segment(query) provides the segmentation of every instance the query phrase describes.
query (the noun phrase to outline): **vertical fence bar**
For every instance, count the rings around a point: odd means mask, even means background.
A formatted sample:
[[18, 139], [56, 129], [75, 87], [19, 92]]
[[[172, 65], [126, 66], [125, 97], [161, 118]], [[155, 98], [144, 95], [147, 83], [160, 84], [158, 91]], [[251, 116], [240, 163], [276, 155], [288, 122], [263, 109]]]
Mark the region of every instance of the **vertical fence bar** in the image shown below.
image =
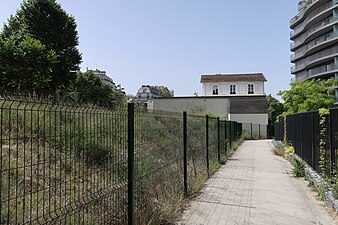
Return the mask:
[[225, 153], [225, 157], [227, 154], [227, 148], [226, 133], [226, 120], [224, 120], [224, 143]]
[[230, 151], [232, 147], [232, 132], [233, 134], [232, 129], [232, 121], [230, 121], [229, 125], [230, 123], [230, 130], [229, 128], [230, 132], [229, 140], [230, 142], [229, 143]]
[[314, 112], [312, 112], [311, 115], [311, 120], [312, 132], [312, 136], [311, 149], [312, 153], [311, 157], [312, 155], [311, 162], [314, 169], [315, 167], [315, 147], [314, 143], [315, 139], [315, 128], [314, 123], [315, 125], [314, 120]]
[[253, 124], [251, 122], [251, 139], [253, 139]]
[[187, 172], [187, 113], [185, 110], [183, 113], [183, 160], [184, 166], [183, 164], [184, 172], [184, 194], [186, 198], [188, 195], [188, 189]]
[[333, 142], [334, 138], [333, 137], [334, 133], [333, 135], [333, 129], [332, 122], [333, 124], [332, 116], [332, 112], [330, 109], [329, 114], [329, 137], [330, 153], [330, 161], [329, 170], [330, 172], [329, 177], [333, 177], [332, 176], [334, 172], [334, 165], [333, 167], [334, 157], [333, 159], [335, 152]]
[[258, 140], [260, 140], [261, 134], [261, 129], [260, 124], [258, 124], [259, 128], [258, 136]]
[[206, 155], [207, 171], [209, 177], [209, 117], [210, 116], [206, 115]]
[[217, 133], [218, 147], [217, 145], [218, 149], [218, 161], [220, 165], [221, 163], [220, 148], [220, 140], [221, 142], [220, 137], [220, 119], [218, 116], [217, 121]]
[[134, 104], [129, 102], [128, 107], [128, 225], [134, 225], [134, 121], [134, 113]]

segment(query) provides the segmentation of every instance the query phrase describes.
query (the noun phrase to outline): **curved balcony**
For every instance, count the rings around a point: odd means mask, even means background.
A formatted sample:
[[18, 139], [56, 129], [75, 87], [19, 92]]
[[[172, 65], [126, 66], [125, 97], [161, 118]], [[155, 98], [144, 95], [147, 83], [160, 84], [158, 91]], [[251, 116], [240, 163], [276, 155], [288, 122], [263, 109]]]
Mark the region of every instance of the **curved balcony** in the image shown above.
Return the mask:
[[319, 2], [319, 0], [311, 0], [307, 2], [308, 5], [295, 16], [290, 20], [290, 26], [294, 25], [297, 22], [302, 19], [305, 14], [309, 8], [310, 9], [315, 3]]
[[309, 79], [323, 76], [337, 72], [337, 69], [334, 63], [330, 63], [330, 64], [319, 66], [315, 68], [295, 74], [296, 76], [296, 82], [300, 81], [304, 81]]
[[317, 47], [321, 45], [329, 42], [338, 37], [338, 35], [332, 32], [321, 36], [310, 42], [306, 45], [297, 50], [297, 51], [290, 56], [291, 61], [294, 61], [304, 56], [308, 52]]
[[293, 67], [292, 68], [291, 72], [294, 73], [301, 70], [305, 69], [315, 63], [317, 63], [323, 61], [324, 61], [337, 55], [338, 55], [338, 46], [334, 46], [336, 47], [329, 48], [309, 56], [301, 60]]
[[290, 33], [290, 38], [292, 38], [296, 35], [302, 32], [308, 23], [318, 16], [323, 14], [326, 12], [330, 11], [333, 6], [337, 6], [338, 2], [337, 3], [333, 3], [333, 1], [330, 1], [319, 7], [309, 14], [305, 19], [300, 25], [295, 27]]
[[338, 18], [337, 18], [330, 17], [316, 24], [312, 27], [305, 33], [301, 36], [295, 40], [294, 45], [292, 46], [292, 50], [293, 49], [299, 46], [308, 38], [312, 35], [321, 30], [332, 25], [336, 22], [338, 21]]

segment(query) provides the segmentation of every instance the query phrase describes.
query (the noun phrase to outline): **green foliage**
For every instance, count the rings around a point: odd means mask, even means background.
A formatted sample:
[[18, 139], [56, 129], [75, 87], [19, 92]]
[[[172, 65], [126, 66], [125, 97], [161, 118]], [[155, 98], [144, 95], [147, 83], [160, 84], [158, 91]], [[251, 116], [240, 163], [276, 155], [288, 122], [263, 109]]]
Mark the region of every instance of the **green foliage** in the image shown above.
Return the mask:
[[[7, 24], [4, 25], [1, 37], [6, 41], [14, 36], [21, 37], [24, 35], [28, 35], [40, 41], [45, 46], [47, 50], [52, 50], [54, 51], [58, 61], [54, 65], [47, 75], [51, 77], [52, 80], [51, 85], [52, 90], [68, 85], [71, 80], [75, 79], [76, 75], [75, 71], [79, 69], [79, 65], [81, 62], [81, 55], [77, 47], [78, 45], [78, 34], [76, 30], [76, 26], [75, 19], [71, 16], [67, 14], [55, 0], [24, 0], [20, 8], [15, 15], [10, 17]], [[20, 68], [22, 64], [18, 63], [13, 66]]]
[[292, 171], [295, 176], [298, 177], [303, 177], [305, 176], [304, 163], [301, 161], [295, 158], [294, 158], [292, 162], [293, 168], [292, 166]]
[[270, 95], [267, 96], [268, 102], [268, 114], [269, 124], [273, 124], [277, 119], [278, 116], [282, 114], [284, 110], [284, 106], [283, 103], [280, 102], [270, 94]]
[[291, 90], [281, 91], [278, 93], [282, 98], [285, 101], [284, 106], [286, 114], [292, 114], [320, 109], [321, 108], [329, 108], [334, 106], [334, 89], [329, 87], [337, 85], [337, 81], [330, 79], [325, 81], [317, 80], [313, 80], [301, 82], [296, 82], [291, 84]]
[[289, 156], [294, 154], [295, 152], [295, 150], [293, 146], [288, 146], [285, 152], [284, 153], [284, 158], [287, 159], [288, 159]]
[[28, 90], [32, 90], [38, 92], [47, 91], [52, 82], [52, 78], [50, 74], [57, 62], [57, 58], [53, 50], [47, 50], [45, 46], [39, 41], [29, 36], [21, 37], [14, 36], [6, 39], [0, 38], [0, 86], [6, 88], [10, 88]]
[[118, 105], [122, 104], [124, 96], [120, 91], [111, 89], [108, 85], [103, 84], [98, 77], [94, 75], [92, 71], [89, 71], [84, 73], [78, 72], [76, 80], [72, 82], [69, 88], [67, 96], [78, 101], [86, 103], [90, 103], [98, 105], [105, 105], [109, 106], [114, 105]]
[[172, 95], [170, 91], [166, 88], [161, 88], [158, 93], [158, 96], [161, 97], [172, 97]]
[[330, 161], [328, 152], [329, 148], [329, 142], [327, 134], [328, 132], [328, 120], [329, 110], [327, 109], [319, 109], [320, 119], [320, 132], [319, 151], [319, 166], [321, 173], [321, 175], [324, 179], [330, 170], [329, 165], [330, 165], [329, 161]]

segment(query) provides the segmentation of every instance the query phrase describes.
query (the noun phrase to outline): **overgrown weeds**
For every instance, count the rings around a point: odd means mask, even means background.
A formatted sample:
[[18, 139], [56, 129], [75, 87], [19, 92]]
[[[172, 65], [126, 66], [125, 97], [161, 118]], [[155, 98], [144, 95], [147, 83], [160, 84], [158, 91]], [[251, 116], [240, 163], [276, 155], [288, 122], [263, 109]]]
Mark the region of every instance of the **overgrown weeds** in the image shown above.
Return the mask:
[[292, 171], [294, 175], [294, 176], [299, 177], [304, 177], [305, 175], [305, 170], [304, 168], [305, 164], [301, 161], [295, 158], [293, 158], [292, 161]]

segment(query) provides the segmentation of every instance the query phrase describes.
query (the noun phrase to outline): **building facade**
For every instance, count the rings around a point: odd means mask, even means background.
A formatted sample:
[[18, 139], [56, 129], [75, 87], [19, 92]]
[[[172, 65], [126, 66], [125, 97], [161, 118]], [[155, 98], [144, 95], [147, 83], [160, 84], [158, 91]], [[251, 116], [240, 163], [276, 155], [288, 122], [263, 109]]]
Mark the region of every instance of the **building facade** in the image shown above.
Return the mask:
[[315, 78], [325, 79], [333, 77], [338, 78], [338, 0], [300, 0], [298, 7], [299, 13], [290, 20], [290, 27], [292, 30], [290, 34], [291, 43], [290, 48], [292, 52], [291, 61], [295, 65], [291, 67], [291, 73], [295, 76], [294, 81], [304, 81]]
[[265, 95], [264, 84], [267, 81], [262, 73], [256, 73], [254, 74], [227, 74], [205, 75], [201, 75], [202, 90], [203, 96], [252, 96]]
[[201, 80], [203, 91], [203, 96], [179, 97], [159, 98], [149, 99], [147, 102], [148, 111], [166, 111], [180, 113], [184, 111], [191, 113], [197, 112], [201, 110], [205, 112], [210, 112], [228, 120], [239, 121], [237, 122], [243, 123], [243, 129], [249, 131], [252, 129], [251, 124], [260, 125], [260, 132], [263, 137], [267, 136], [268, 114], [268, 102], [265, 94], [264, 87], [266, 80], [262, 73], [255, 74], [230, 74], [202, 75]]
[[89, 71], [93, 73], [93, 75], [97, 76], [103, 84], [105, 84], [112, 88], [114, 90], [118, 89], [117, 88], [116, 85], [113, 80], [113, 79], [108, 76], [107, 77], [106, 71], [102, 71], [97, 69], [95, 70], [88, 70], [87, 68], [87, 72]]
[[160, 93], [162, 92], [167, 93], [172, 97], [174, 94], [174, 92], [169, 90], [167, 87], [163, 86], [156, 86], [146, 85], [142, 85], [139, 89], [136, 95], [136, 98], [141, 101], [143, 102], [147, 102], [149, 99], [153, 99], [157, 97], [160, 97]]

